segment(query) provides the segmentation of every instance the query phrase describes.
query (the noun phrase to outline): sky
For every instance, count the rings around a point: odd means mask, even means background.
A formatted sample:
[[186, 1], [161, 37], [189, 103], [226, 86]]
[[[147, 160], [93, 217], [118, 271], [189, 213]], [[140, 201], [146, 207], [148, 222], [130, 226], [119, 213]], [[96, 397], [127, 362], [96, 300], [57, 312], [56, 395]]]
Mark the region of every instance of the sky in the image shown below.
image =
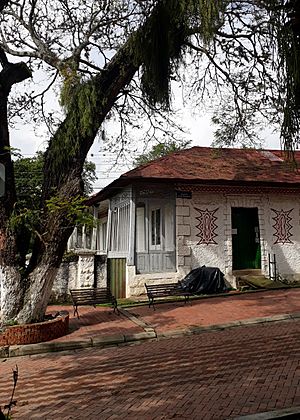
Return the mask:
[[[117, 166], [111, 166], [114, 160], [114, 156], [107, 152], [103, 153], [101, 144], [99, 139], [96, 139], [88, 155], [88, 159], [94, 162], [96, 166], [96, 174], [98, 178], [94, 185], [94, 192], [97, 192], [122, 174], [131, 168], [129, 164], [121, 164]], [[214, 139], [214, 134], [215, 126], [210, 122], [211, 116], [209, 113], [194, 114], [189, 107], [185, 107], [180, 110], [182, 117], [182, 123], [187, 129], [186, 139], [192, 139], [191, 146], [210, 146]], [[43, 129], [35, 128], [34, 130], [30, 124], [19, 125], [19, 124], [11, 130], [11, 146], [20, 149], [20, 153], [25, 157], [32, 157], [36, 152], [45, 150], [47, 143], [48, 137]], [[261, 135], [261, 139], [264, 143], [264, 147], [272, 149], [280, 149], [280, 145], [279, 134], [273, 133], [269, 130], [265, 130]]]

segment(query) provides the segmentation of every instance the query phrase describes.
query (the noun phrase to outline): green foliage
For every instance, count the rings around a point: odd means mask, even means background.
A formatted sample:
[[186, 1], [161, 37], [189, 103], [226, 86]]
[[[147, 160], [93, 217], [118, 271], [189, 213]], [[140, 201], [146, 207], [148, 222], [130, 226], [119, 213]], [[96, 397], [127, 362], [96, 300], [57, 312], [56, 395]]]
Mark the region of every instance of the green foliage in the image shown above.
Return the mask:
[[31, 231], [35, 230], [36, 226], [37, 226], [40, 214], [38, 210], [29, 209], [27, 208], [18, 208], [16, 205], [9, 220], [9, 226], [12, 231], [17, 232], [24, 228], [30, 231]]
[[73, 262], [77, 262], [79, 258], [79, 256], [73, 252], [71, 251], [67, 251], [69, 252], [65, 252], [63, 257], [62, 262], [67, 263]]
[[81, 79], [76, 70], [71, 64], [69, 66], [65, 66], [60, 72], [63, 79], [63, 82], [60, 94], [60, 105], [67, 110], [68, 110], [70, 103], [70, 102], [76, 93], [80, 85]]
[[82, 178], [84, 185], [84, 193], [86, 196], [90, 195], [93, 191], [93, 183], [97, 180], [96, 171], [96, 164], [90, 161], [86, 161], [84, 165], [82, 174]]
[[15, 148], [10, 146], [4, 146], [3, 149], [4, 151], [8, 151], [6, 152], [8, 153], [13, 157], [21, 158], [22, 154], [21, 156], [20, 150], [19, 148]]
[[206, 45], [211, 40], [222, 19], [222, 15], [225, 5], [225, 0], [164, 0], [157, 4], [142, 31], [135, 40], [134, 47], [134, 53], [137, 58], [137, 62], [143, 62], [141, 83], [143, 92], [151, 104], [155, 105], [157, 103], [161, 104], [165, 109], [169, 109], [170, 85], [170, 79], [172, 74], [182, 60], [182, 56], [183, 50], [187, 41], [191, 35], [191, 27], [197, 27], [196, 31], [200, 36]]
[[[18, 159], [14, 162], [15, 182], [17, 194], [19, 202], [19, 209], [38, 210], [40, 203], [44, 174], [44, 153], [38, 152], [34, 158], [22, 158]], [[96, 174], [96, 165], [92, 162], [86, 161], [83, 168], [82, 178], [84, 185], [84, 193], [87, 195], [91, 194], [93, 190], [93, 183], [97, 179]]]
[[182, 143], [178, 143], [174, 141], [171, 141], [167, 142], [162, 142], [155, 145], [152, 148], [149, 152], [142, 154], [135, 159], [133, 164], [136, 167], [140, 165], [145, 164], [151, 161], [167, 155], [174, 152], [185, 149], [189, 147], [191, 143], [191, 141], [186, 141]]
[[67, 221], [71, 223], [92, 226], [94, 225], [94, 220], [93, 215], [88, 212], [88, 208], [85, 204], [85, 197], [75, 196], [72, 200], [63, 198], [58, 196], [54, 196], [46, 201], [46, 207], [49, 213], [57, 213], [63, 216]]
[[57, 133], [51, 140], [51, 146], [47, 151], [46, 160], [50, 166], [46, 169], [52, 173], [53, 183], [59, 184], [62, 180], [61, 179], [62, 168], [67, 165], [72, 166], [74, 158], [83, 147], [84, 142], [94, 138], [98, 130], [98, 126], [96, 122], [96, 116], [99, 112], [98, 96], [95, 77], [85, 82], [74, 72], [64, 79], [61, 91], [60, 102], [67, 114], [66, 122], [61, 125]]
[[43, 172], [44, 158], [43, 153], [38, 152], [35, 157], [31, 158], [20, 158], [14, 162], [15, 182], [17, 194], [20, 205], [25, 208], [33, 210], [39, 208], [42, 187], [43, 181]]
[[11, 326], [18, 325], [18, 321], [14, 319], [7, 319], [9, 320], [5, 320], [5, 322], [1, 324], [1, 329], [2, 331], [6, 329], [4, 328]]
[[[20, 158], [14, 162], [15, 180], [18, 200], [15, 205], [9, 220], [9, 229], [18, 235], [18, 247], [22, 261], [25, 263], [25, 255], [32, 250], [33, 241], [35, 237], [40, 235], [40, 221], [42, 213], [40, 208], [42, 188], [44, 176], [44, 154], [40, 152], [33, 158]], [[64, 200], [55, 197], [49, 200], [49, 207], [50, 211], [54, 211], [59, 210], [67, 214], [68, 222], [75, 219], [75, 223], [79, 222], [91, 224], [91, 217], [87, 214], [86, 207], [83, 202], [84, 198], [75, 197], [74, 201]], [[82, 177], [84, 185], [84, 193], [87, 197], [93, 190], [92, 184], [96, 179], [95, 164], [92, 162], [85, 162]]]
[[[75, 71], [71, 71], [64, 79], [63, 85], [61, 90], [60, 103], [65, 110], [69, 113], [70, 120], [70, 124], [68, 125], [68, 129], [73, 131], [69, 133], [69, 138], [74, 138], [72, 137], [74, 126], [79, 130], [79, 135], [84, 137], [93, 135], [94, 129], [94, 117], [97, 106], [97, 93], [95, 80], [83, 81]], [[76, 142], [70, 146], [69, 152], [71, 155], [73, 151], [76, 151], [77, 146]]]

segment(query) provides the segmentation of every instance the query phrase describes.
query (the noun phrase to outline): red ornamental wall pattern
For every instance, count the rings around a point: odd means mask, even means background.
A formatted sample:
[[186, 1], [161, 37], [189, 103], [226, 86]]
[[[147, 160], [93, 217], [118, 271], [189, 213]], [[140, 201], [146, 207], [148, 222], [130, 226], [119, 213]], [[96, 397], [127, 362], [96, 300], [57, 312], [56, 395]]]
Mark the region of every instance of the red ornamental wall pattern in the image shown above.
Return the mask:
[[274, 244], [278, 244], [293, 243], [292, 239], [290, 238], [294, 235], [290, 232], [293, 227], [291, 223], [292, 219], [290, 215], [290, 213], [294, 210], [292, 209], [286, 211], [282, 209], [281, 210], [271, 209], [271, 211], [275, 213], [275, 216], [271, 218], [273, 219], [275, 223], [271, 226], [273, 227], [275, 231], [273, 235], [276, 239], [274, 243]]
[[195, 207], [195, 209], [200, 215], [196, 219], [200, 222], [196, 227], [200, 232], [195, 236], [199, 237], [199, 241], [196, 245], [205, 244], [207, 245], [212, 244], [217, 244], [215, 238], [219, 235], [215, 232], [218, 226], [216, 225], [217, 218], [215, 214], [219, 208], [213, 210], [205, 209], [199, 209]]

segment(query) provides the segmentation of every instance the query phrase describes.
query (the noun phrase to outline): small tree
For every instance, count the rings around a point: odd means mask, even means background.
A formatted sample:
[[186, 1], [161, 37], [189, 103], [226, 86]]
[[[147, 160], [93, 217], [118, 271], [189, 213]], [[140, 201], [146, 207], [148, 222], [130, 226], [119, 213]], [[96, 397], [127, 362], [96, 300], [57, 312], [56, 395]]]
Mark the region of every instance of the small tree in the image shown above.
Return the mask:
[[147, 152], [140, 155], [134, 160], [133, 164], [135, 167], [140, 165], [145, 164], [151, 161], [177, 151], [185, 149], [189, 147], [191, 143], [191, 141], [187, 141], [180, 143], [171, 140], [166, 142], [161, 142], [155, 145]]
[[[19, 205], [34, 210], [38, 210], [40, 205], [44, 175], [43, 166], [44, 168], [44, 155], [42, 152], [38, 152], [33, 158], [19, 158], [14, 161], [14, 167], [16, 191]], [[84, 187], [83, 185], [84, 194], [87, 196], [93, 192], [93, 183], [97, 180], [96, 171], [96, 166], [94, 162], [88, 161], [84, 163], [82, 176]]]

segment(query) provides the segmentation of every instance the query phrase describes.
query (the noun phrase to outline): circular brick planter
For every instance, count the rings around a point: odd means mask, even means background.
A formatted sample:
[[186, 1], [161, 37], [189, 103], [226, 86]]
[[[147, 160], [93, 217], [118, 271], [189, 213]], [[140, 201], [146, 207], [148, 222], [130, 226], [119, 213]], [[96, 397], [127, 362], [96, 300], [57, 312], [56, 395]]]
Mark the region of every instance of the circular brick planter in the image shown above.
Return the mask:
[[68, 333], [69, 325], [69, 313], [66, 311], [61, 311], [57, 317], [53, 319], [38, 323], [19, 325], [10, 326], [5, 328], [4, 331], [0, 332], [0, 346], [6, 346], [20, 344], [31, 344], [48, 341], [65, 335]]

